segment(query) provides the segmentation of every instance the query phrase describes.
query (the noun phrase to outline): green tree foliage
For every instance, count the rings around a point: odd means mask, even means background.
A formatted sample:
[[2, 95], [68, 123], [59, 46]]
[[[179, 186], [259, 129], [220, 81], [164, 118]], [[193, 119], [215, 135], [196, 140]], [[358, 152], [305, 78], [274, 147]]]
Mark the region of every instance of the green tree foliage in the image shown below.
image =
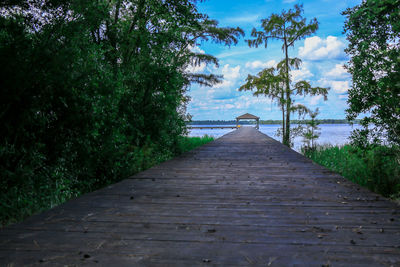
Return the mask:
[[[243, 32], [240, 28], [219, 27], [217, 22], [198, 12], [195, 0], [100, 0], [96, 1], [76, 0], [41, 0], [23, 1], [11, 0], [0, 3], [0, 134], [0, 189], [1, 215], [7, 216], [16, 210], [35, 208], [39, 202], [59, 202], [77, 194], [91, 190], [126, 177], [168, 157], [179, 150], [180, 135], [185, 132], [185, 105], [189, 98], [185, 94], [189, 84], [193, 82], [210, 85], [220, 82], [220, 76], [190, 73], [189, 66], [207, 63], [219, 64], [217, 59], [210, 55], [195, 53], [193, 48], [202, 41], [210, 40], [225, 45], [235, 45]], [[52, 192], [59, 192], [60, 199], [51, 198]], [[26, 203], [28, 198], [38, 203]], [[43, 193], [38, 198], [33, 196], [39, 192]]]
[[[400, 145], [400, 27], [400, 0], [384, 0], [380, 1], [366, 0], [360, 4], [343, 12], [346, 17], [345, 28], [349, 45], [346, 51], [351, 57], [347, 67], [353, 78], [352, 87], [349, 91], [347, 118], [352, 121], [360, 114], [367, 113], [367, 117], [360, 122], [365, 128], [353, 133], [353, 141], [359, 145], [364, 146], [370, 142], [382, 140], [386, 133], [387, 140]], [[368, 125], [372, 125], [372, 129], [368, 129]]]
[[[291, 64], [288, 51], [289, 47], [293, 47], [296, 41], [302, 40], [315, 32], [318, 28], [318, 23], [315, 17], [308, 24], [305, 18], [302, 17], [303, 9], [302, 5], [295, 5], [294, 10], [290, 9], [287, 11], [283, 10], [281, 14], [273, 14], [268, 18], [262, 20], [262, 30], [258, 31], [255, 27], [250, 35], [256, 39], [247, 40], [249, 47], [257, 47], [263, 43], [266, 49], [270, 40], [278, 40], [282, 42], [282, 48], [285, 57], [281, 76], [284, 90], [283, 95], [279, 95], [282, 100], [281, 106], [284, 116], [282, 129], [283, 143], [288, 146], [290, 146], [290, 117], [292, 110], [292, 95], [290, 73], [290, 66]], [[324, 90], [320, 94], [326, 94]]]
[[[304, 115], [309, 111], [303, 104], [295, 104], [295, 101], [291, 98], [295, 95], [299, 96], [316, 95], [323, 95], [325, 100], [327, 99], [328, 88], [312, 87], [309, 82], [304, 80], [293, 83], [289, 74], [289, 92], [286, 86], [287, 80], [287, 70], [298, 69], [301, 64], [301, 60], [297, 58], [287, 58], [278, 63], [276, 68], [273, 67], [264, 69], [255, 76], [251, 75], [247, 76], [246, 83], [239, 88], [240, 91], [245, 91], [252, 90], [254, 96], [264, 95], [276, 101], [282, 112], [282, 120], [283, 124], [282, 131], [278, 133], [282, 136], [282, 143], [291, 146], [293, 137], [302, 132], [301, 126], [288, 132], [284, 126], [290, 123], [287, 116], [288, 113], [298, 113], [300, 117]], [[285, 133], [289, 133], [289, 140], [285, 139], [288, 138]], [[287, 61], [288, 67], [286, 64]]]
[[315, 141], [319, 138], [320, 134], [321, 133], [317, 131], [321, 129], [317, 126], [321, 123], [315, 119], [319, 114], [319, 108], [315, 108], [317, 109], [314, 111], [308, 110], [308, 115], [310, 116], [310, 120], [306, 121], [306, 128], [303, 132], [302, 134], [303, 138], [303, 142], [305, 143], [306, 147], [306, 149], [315, 149]]

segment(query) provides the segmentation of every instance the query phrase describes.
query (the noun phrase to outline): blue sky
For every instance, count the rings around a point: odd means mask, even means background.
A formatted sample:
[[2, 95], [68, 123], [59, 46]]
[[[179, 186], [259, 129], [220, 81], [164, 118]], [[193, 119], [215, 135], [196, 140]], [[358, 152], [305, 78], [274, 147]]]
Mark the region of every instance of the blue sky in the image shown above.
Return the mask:
[[260, 28], [261, 19], [269, 17], [273, 13], [279, 13], [283, 10], [293, 8], [295, 4], [303, 4], [304, 8], [303, 16], [309, 20], [316, 17], [319, 23], [319, 30], [313, 35], [304, 40], [298, 41], [294, 48], [289, 49], [289, 56], [302, 58], [303, 63], [300, 69], [292, 72], [292, 79], [297, 80], [309, 80], [313, 86], [330, 87], [328, 101], [324, 101], [322, 97], [296, 97], [294, 101], [305, 105], [312, 109], [319, 107], [321, 112], [318, 118], [344, 119], [347, 97], [347, 91], [351, 85], [351, 77], [342, 66], [349, 60], [344, 51], [347, 44], [343, 29], [345, 18], [340, 13], [347, 8], [360, 4], [361, 0], [307, 0], [303, 1], [289, 0], [208, 0], [198, 5], [200, 12], [208, 14], [210, 18], [218, 20], [221, 26], [241, 27], [247, 33], [236, 46], [228, 47], [207, 42], [201, 43], [195, 49], [215, 56], [219, 59], [220, 67], [202, 65], [191, 70], [196, 72], [224, 74], [224, 82], [211, 88], [192, 84], [188, 94], [191, 98], [187, 111], [193, 116], [193, 120], [230, 120], [246, 112], [259, 116], [263, 119], [281, 119], [281, 112], [276, 104], [266, 97], [254, 97], [251, 92], [239, 92], [238, 88], [243, 84], [248, 74], [256, 74], [265, 67], [273, 66], [284, 57], [280, 41], [271, 41], [266, 50], [264, 46], [257, 48], [249, 48], [245, 40], [251, 38], [250, 34], [253, 27]]

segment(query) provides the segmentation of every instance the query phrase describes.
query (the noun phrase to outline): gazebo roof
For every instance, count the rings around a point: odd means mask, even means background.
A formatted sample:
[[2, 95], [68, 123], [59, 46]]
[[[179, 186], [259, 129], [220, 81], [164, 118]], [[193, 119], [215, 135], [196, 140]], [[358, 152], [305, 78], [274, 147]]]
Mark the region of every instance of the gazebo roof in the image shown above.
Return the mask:
[[247, 113], [245, 114], [244, 114], [240, 116], [239, 116], [236, 118], [237, 120], [242, 119], [254, 119], [258, 120], [260, 118], [256, 116], [248, 113]]

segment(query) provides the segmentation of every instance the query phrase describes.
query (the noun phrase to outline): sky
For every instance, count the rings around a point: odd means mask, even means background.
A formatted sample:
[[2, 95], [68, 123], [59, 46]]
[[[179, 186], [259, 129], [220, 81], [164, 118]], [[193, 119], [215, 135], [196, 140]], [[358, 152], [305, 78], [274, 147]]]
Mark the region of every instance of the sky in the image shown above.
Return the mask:
[[[282, 44], [279, 40], [269, 41], [267, 49], [262, 45], [258, 48], [249, 48], [245, 40], [253, 38], [250, 35], [252, 28], [260, 29], [262, 19], [268, 18], [272, 13], [280, 14], [282, 10], [293, 8], [295, 4], [303, 4], [304, 12], [303, 17], [308, 21], [315, 17], [319, 23], [319, 29], [312, 35], [296, 43], [294, 47], [289, 49], [289, 57], [299, 57], [303, 62], [299, 70], [291, 71], [293, 81], [306, 80], [313, 86], [330, 87], [327, 102], [321, 96], [307, 97], [295, 97], [295, 103], [303, 104], [313, 110], [318, 107], [320, 111], [319, 119], [344, 119], [347, 106], [348, 89], [351, 85], [351, 77], [343, 67], [349, 59], [344, 50], [347, 45], [346, 37], [343, 31], [345, 19], [341, 12], [348, 8], [360, 4], [362, 0], [305, 0], [301, 1], [291, 0], [209, 0], [198, 4], [199, 11], [208, 15], [219, 22], [219, 26], [240, 27], [245, 31], [245, 37], [241, 38], [236, 46], [227, 47], [209, 42], [200, 43], [194, 48], [196, 51], [213, 55], [219, 59], [219, 69], [211, 65], [203, 65], [189, 68], [191, 71], [202, 73], [224, 74], [223, 82], [212, 87], [206, 87], [194, 84], [190, 88], [188, 94], [191, 98], [187, 111], [193, 116], [192, 120], [231, 120], [245, 113], [251, 113], [265, 120], [281, 120], [281, 111], [275, 102], [264, 96], [254, 97], [251, 92], [239, 92], [238, 88], [245, 83], [248, 74], [255, 75], [264, 68], [274, 66], [283, 59]], [[297, 115], [291, 117], [297, 118]]]

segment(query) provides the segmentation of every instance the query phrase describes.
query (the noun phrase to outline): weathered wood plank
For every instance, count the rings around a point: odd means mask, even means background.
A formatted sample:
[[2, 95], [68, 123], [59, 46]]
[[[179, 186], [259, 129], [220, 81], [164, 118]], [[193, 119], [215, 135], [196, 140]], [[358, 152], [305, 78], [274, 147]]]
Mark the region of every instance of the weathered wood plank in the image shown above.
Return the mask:
[[344, 179], [252, 128], [244, 127], [202, 147], [161, 164], [118, 183], [70, 201], [51, 210], [31, 217], [24, 222], [0, 230], [0, 266], [37, 265], [49, 266], [60, 265], [177, 266], [241, 266], [245, 265], [286, 266], [400, 266], [400, 210], [397, 205]]

